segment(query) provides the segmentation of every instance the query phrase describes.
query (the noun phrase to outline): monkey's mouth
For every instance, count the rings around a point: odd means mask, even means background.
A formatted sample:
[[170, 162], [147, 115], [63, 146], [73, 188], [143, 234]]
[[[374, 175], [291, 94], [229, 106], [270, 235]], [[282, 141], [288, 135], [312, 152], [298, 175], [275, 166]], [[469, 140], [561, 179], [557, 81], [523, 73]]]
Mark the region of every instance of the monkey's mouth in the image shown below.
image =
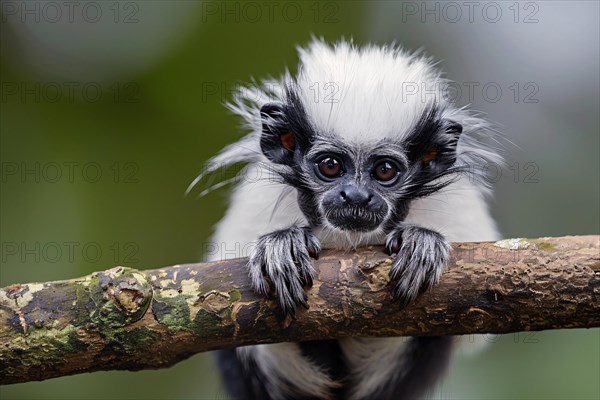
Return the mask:
[[375, 230], [381, 225], [385, 218], [385, 212], [375, 212], [359, 207], [343, 207], [345, 208], [336, 209], [326, 214], [326, 218], [328, 222], [337, 228], [342, 230], [349, 231], [367, 232]]

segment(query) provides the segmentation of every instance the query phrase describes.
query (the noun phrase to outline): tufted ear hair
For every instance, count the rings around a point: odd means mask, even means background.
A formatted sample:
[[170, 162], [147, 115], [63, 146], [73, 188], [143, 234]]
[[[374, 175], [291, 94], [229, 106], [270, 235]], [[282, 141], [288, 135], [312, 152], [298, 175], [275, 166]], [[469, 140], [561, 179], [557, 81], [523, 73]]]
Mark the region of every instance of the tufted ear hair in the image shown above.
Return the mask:
[[442, 173], [453, 165], [457, 158], [457, 146], [460, 135], [463, 129], [462, 125], [458, 122], [440, 117], [438, 112], [435, 108], [431, 108], [424, 113], [408, 138], [407, 142], [409, 160], [414, 164], [421, 164], [424, 169], [436, 175]]
[[262, 106], [260, 111], [262, 123], [262, 132], [260, 142], [260, 146], [263, 153], [269, 160], [275, 163], [282, 164], [291, 165], [293, 161], [294, 153], [296, 149], [296, 135], [293, 131], [286, 114], [285, 107], [282, 103], [274, 102], [276, 103], [268, 103]]
[[440, 128], [430, 144], [421, 157], [422, 162], [435, 173], [440, 173], [451, 167], [455, 163], [457, 156], [457, 146], [460, 135], [463, 129], [462, 125], [457, 122], [449, 120], [442, 120]]

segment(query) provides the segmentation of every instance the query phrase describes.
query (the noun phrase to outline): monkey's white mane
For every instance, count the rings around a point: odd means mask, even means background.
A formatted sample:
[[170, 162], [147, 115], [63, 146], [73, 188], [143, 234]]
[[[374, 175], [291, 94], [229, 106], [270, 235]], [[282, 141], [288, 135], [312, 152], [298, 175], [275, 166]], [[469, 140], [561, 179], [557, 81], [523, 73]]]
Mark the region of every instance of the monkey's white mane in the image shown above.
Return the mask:
[[468, 165], [468, 172], [475, 179], [479, 179], [479, 188], [486, 194], [489, 188], [482, 176], [490, 164], [500, 165], [502, 160], [495, 148], [497, 133], [493, 127], [478, 114], [463, 108], [458, 108], [449, 102], [445, 95], [448, 82], [435, 67], [431, 59], [419, 53], [409, 53], [396, 45], [381, 46], [371, 45], [360, 47], [343, 40], [331, 45], [316, 37], [306, 48], [299, 47], [300, 64], [295, 78], [287, 70], [280, 79], [268, 78], [240, 88], [226, 107], [243, 119], [242, 127], [250, 132], [238, 141], [226, 147], [217, 155], [209, 160], [202, 173], [189, 187], [188, 192], [207, 175], [223, 167], [242, 162], [269, 162], [260, 150], [261, 120], [260, 109], [264, 104], [275, 101], [286, 102], [285, 88], [292, 85], [303, 105], [312, 125], [323, 135], [334, 135], [349, 143], [360, 145], [387, 138], [399, 140], [406, 136], [427, 107], [434, 103], [441, 107], [444, 117], [459, 122], [463, 127], [457, 150], [458, 154], [457, 165]]

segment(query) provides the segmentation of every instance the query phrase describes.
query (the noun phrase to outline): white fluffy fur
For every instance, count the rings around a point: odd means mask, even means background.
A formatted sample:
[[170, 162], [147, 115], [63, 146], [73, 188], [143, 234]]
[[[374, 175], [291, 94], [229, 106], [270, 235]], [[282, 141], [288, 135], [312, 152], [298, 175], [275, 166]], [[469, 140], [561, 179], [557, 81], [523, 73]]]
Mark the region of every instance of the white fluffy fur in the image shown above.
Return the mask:
[[[400, 138], [407, 134], [430, 101], [420, 95], [402, 96], [407, 82], [434, 88], [445, 82], [426, 58], [410, 55], [394, 47], [368, 46], [361, 49], [342, 41], [332, 47], [316, 39], [307, 48], [299, 50], [301, 61], [296, 81], [303, 104], [314, 125], [321, 132], [337, 136], [356, 144], [371, 143], [386, 137]], [[235, 248], [239, 256], [247, 256], [250, 246], [259, 236], [306, 220], [297, 205], [295, 190], [275, 181], [264, 164], [269, 163], [259, 150], [259, 139], [261, 131], [260, 107], [271, 100], [284, 98], [281, 85], [289, 84], [291, 78], [287, 73], [277, 85], [266, 88], [251, 87], [228, 108], [242, 117], [249, 134], [236, 143], [231, 145], [210, 161], [208, 172], [238, 162], [250, 162], [243, 176], [254, 177], [249, 181], [243, 179], [233, 192], [229, 209], [223, 219], [217, 224], [213, 241], [223, 252], [210, 255], [211, 260], [218, 259]], [[439, 231], [450, 241], [473, 241], [496, 240], [499, 236], [494, 222], [490, 216], [484, 197], [487, 191], [478, 180], [465, 176], [429, 197], [413, 201], [406, 221]], [[270, 346], [254, 346], [237, 349], [241, 357], [255, 357], [265, 375], [270, 377], [269, 387], [276, 387], [279, 376], [298, 377], [297, 383], [308, 393], [320, 395], [335, 385], [318, 369], [309, 367], [294, 343]], [[365, 398], [372, 389], [382, 384], [387, 372], [386, 357], [400, 357], [405, 339], [397, 338], [378, 341], [343, 340], [342, 345], [352, 371], [368, 371], [360, 378], [352, 398]], [[480, 137], [488, 137], [492, 131], [485, 122], [467, 111], [449, 106], [445, 112], [463, 125], [464, 130], [459, 143], [459, 162], [468, 164], [500, 161], [495, 152], [478, 143]], [[358, 235], [354, 237], [325, 230], [316, 230], [323, 247], [351, 247], [367, 243], [384, 244], [385, 238], [381, 235]], [[339, 90], [337, 103], [324, 102], [324, 84], [333, 83]], [[315, 84], [320, 88], [321, 96], [315, 100]], [[283, 398], [286, 390], [282, 389], [273, 393]], [[445, 100], [437, 92], [436, 99], [443, 104]], [[360, 343], [369, 345], [361, 348]]]
[[[339, 42], [333, 49], [323, 42], [315, 41], [306, 49], [300, 49], [301, 66], [297, 79], [297, 85], [301, 88], [302, 100], [308, 114], [312, 117], [314, 124], [324, 131], [342, 135], [348, 141], [356, 143], [379, 140], [386, 137], [399, 138], [405, 136], [421, 115], [425, 105], [440, 97], [438, 92], [442, 85], [438, 72], [432, 68], [426, 59], [410, 55], [394, 47], [368, 46], [358, 49], [348, 42]], [[431, 96], [425, 96], [421, 88], [432, 89]], [[414, 95], [409, 95], [413, 90], [417, 91]]]

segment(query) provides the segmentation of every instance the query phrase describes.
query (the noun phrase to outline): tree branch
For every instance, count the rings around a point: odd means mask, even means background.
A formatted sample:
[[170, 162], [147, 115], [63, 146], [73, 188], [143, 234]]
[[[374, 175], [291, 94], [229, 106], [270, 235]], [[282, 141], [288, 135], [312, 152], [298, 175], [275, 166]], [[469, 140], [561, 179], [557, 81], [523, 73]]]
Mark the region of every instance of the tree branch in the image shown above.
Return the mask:
[[384, 254], [381, 248], [371, 248], [349, 253], [326, 251], [315, 264], [319, 276], [308, 293], [310, 309], [298, 311], [297, 320], [283, 317], [273, 301], [264, 300], [251, 291], [243, 259], [203, 264], [189, 264], [144, 271], [118, 267], [81, 278], [47, 283], [16, 284], [0, 289], [0, 384], [16, 383], [100, 370], [135, 370], [167, 367], [196, 353], [221, 348], [251, 344], [336, 338], [347, 336], [402, 336], [498, 333], [565, 328], [600, 327], [600, 252], [599, 236], [588, 236], [511, 240], [492, 243], [455, 243], [452, 262], [437, 285], [404, 310], [390, 301], [387, 278], [392, 259]]

